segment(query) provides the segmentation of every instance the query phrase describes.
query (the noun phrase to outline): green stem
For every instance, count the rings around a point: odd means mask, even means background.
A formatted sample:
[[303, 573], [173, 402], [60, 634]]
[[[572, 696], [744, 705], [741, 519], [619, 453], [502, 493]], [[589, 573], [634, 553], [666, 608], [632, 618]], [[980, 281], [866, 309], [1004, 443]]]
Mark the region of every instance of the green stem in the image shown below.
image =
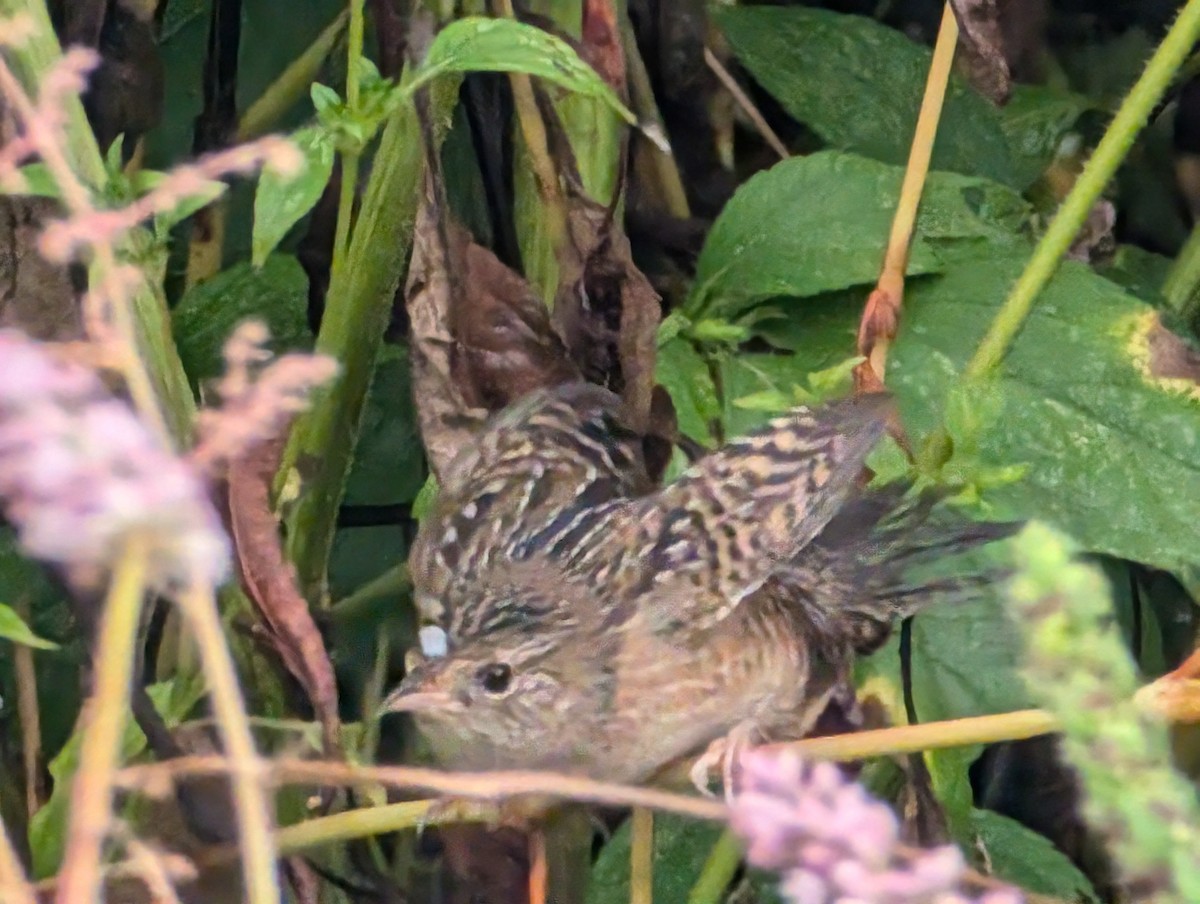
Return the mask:
[[349, 238], [355, 197], [359, 175], [360, 154], [356, 151], [344, 151], [341, 156], [341, 177], [338, 207], [336, 221], [331, 273], [336, 273], [344, 268], [349, 248]]
[[1099, 144], [1035, 250], [1029, 262], [964, 372], [964, 379], [975, 379], [991, 373], [1001, 362], [1026, 319], [1038, 294], [1052, 276], [1095, 202], [1116, 171], [1142, 127], [1200, 34], [1200, 0], [1189, 0], [1117, 112]]
[[[123, 375], [141, 413], [154, 428], [162, 428], [164, 420], [172, 439], [181, 446], [189, 445], [194, 401], [171, 334], [170, 319], [162, 293], [161, 280], [165, 256], [144, 229], [136, 229], [121, 237], [113, 248], [101, 248], [89, 267], [89, 285], [95, 289], [112, 275], [117, 260], [135, 262], [145, 274], [144, 283], [133, 292], [128, 302], [119, 299], [114, 315], [115, 324], [128, 346], [129, 359], [121, 363]], [[57, 134], [40, 149], [68, 209], [75, 215], [90, 215], [95, 206], [93, 199], [104, 187], [107, 180], [104, 164], [79, 98], [68, 94], [59, 100], [65, 119], [60, 148]], [[9, 97], [11, 106], [29, 108], [39, 87], [63, 58], [45, 6], [41, 0], [0, 0], [0, 18], [22, 15], [34, 25], [24, 43], [6, 48], [4, 55], [18, 84], [6, 89], [7, 93], [28, 92], [29, 98]], [[166, 413], [160, 409], [160, 401], [165, 401]]]
[[[423, 150], [415, 108], [410, 100], [398, 106], [385, 127], [343, 266], [333, 271], [315, 351], [337, 358], [342, 369], [338, 382], [297, 421], [284, 454], [278, 486], [293, 467], [305, 470], [306, 487], [287, 521], [287, 552], [296, 566], [301, 589], [310, 601], [326, 604], [326, 571], [336, 525], [336, 518], [353, 455], [370, 382], [389, 310], [406, 264], [411, 244], [423, 170]], [[458, 81], [444, 78], [431, 88], [432, 121], [443, 126], [450, 118], [445, 114], [456, 97]], [[406, 73], [404, 84], [413, 81]]]
[[[0, 0], [0, 17], [7, 19], [18, 15], [28, 17], [33, 23], [30, 36], [23, 44], [5, 47], [5, 51], [26, 88], [32, 94], [39, 88], [48, 73], [62, 58], [61, 48], [50, 20], [46, 3], [42, 0]], [[102, 188], [108, 179], [103, 160], [79, 96], [68, 93], [60, 99], [60, 113], [65, 113], [64, 131], [67, 143], [67, 155], [76, 174], [92, 189]]]
[[1188, 324], [1192, 323], [1200, 312], [1200, 225], [1196, 225], [1170, 268], [1162, 287], [1162, 293], [1171, 308], [1177, 312]]
[[237, 135], [238, 142], [247, 141], [264, 134], [277, 124], [289, 109], [308, 93], [322, 65], [346, 27], [349, 13], [343, 10], [318, 36], [309, 47], [286, 68], [245, 112], [240, 120]]
[[333, 604], [332, 609], [335, 616], [340, 620], [351, 619], [362, 615], [365, 610], [378, 600], [387, 597], [401, 597], [411, 589], [411, 577], [406, 563], [402, 562], [392, 567]]
[[231, 766], [231, 782], [239, 833], [242, 867], [248, 904], [279, 904], [280, 891], [276, 878], [275, 862], [277, 857], [274, 837], [271, 830], [273, 818], [272, 803], [262, 780], [265, 772], [252, 735], [232, 655], [229, 649], [213, 592], [210, 588], [197, 585], [184, 592], [180, 599], [180, 604], [198, 646], [213, 709]]
[[[336, 273], [345, 266], [358, 179], [361, 150], [357, 148], [347, 148], [341, 152], [341, 180], [333, 249], [332, 272]], [[363, 54], [363, 0], [351, 0], [349, 8], [349, 22], [347, 56], [347, 80], [346, 87], [347, 109], [351, 118], [360, 114], [360, 87], [358, 74]]]
[[740, 865], [742, 854], [742, 848], [736, 836], [727, 828], [721, 835], [711, 850], [702, 868], [700, 875], [688, 896], [688, 904], [718, 904], [723, 900], [724, 894]]

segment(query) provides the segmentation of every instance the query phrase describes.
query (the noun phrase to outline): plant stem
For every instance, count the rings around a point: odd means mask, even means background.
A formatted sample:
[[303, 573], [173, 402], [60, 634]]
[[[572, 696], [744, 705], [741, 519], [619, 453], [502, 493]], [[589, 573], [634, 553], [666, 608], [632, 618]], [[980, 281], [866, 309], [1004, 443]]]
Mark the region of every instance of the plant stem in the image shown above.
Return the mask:
[[815, 738], [784, 744], [808, 758], [824, 760], [849, 761], [879, 756], [905, 754], [931, 750], [1024, 739], [1057, 731], [1059, 722], [1054, 715], [1043, 710], [1031, 709], [999, 714], [917, 724]]
[[742, 855], [742, 847], [737, 837], [727, 828], [720, 836], [707, 857], [700, 874], [688, 896], [688, 904], [720, 904], [726, 890], [740, 866]]
[[101, 853], [111, 816], [115, 774], [120, 764], [123, 731], [129, 708], [129, 694], [136, 658], [136, 648], [147, 573], [148, 547], [146, 538], [135, 532], [128, 536], [116, 564], [102, 613], [93, 662], [93, 691], [85, 712], [78, 764], [72, 784], [65, 852], [55, 904], [72, 904], [100, 900]]
[[[637, 45], [633, 27], [627, 15], [621, 15], [622, 42], [626, 53], [630, 92], [630, 104], [641, 123], [652, 123], [666, 137], [665, 125], [655, 99], [651, 79]], [[635, 156], [635, 164], [648, 158], [654, 177], [646, 180], [656, 186], [666, 209], [671, 215], [681, 219], [690, 218], [691, 212], [686, 192], [673, 151], [659, 146], [642, 136], [642, 145], [646, 154]]]
[[957, 19], [948, 1], [944, 8], [900, 192], [895, 210], [880, 276], [865, 308], [858, 334], [858, 353], [868, 359], [855, 370], [860, 389], [876, 389], [882, 387], [885, 377], [887, 353], [898, 326], [903, 299], [905, 278], [918, 211], [929, 169], [958, 39]]
[[[334, 536], [337, 515], [387, 317], [411, 247], [423, 165], [423, 150], [415, 108], [411, 100], [400, 105], [386, 123], [344, 264], [332, 272], [326, 308], [314, 350], [338, 359], [342, 369], [338, 382], [315, 400], [314, 405], [296, 421], [275, 484], [280, 487], [291, 469], [300, 466], [306, 469], [306, 488], [287, 522], [287, 552], [295, 567], [303, 595], [319, 605], [327, 605], [326, 570]], [[456, 97], [458, 81], [443, 79], [430, 86], [433, 123], [443, 129], [450, 118], [444, 114]]]
[[[16, 644], [12, 654], [17, 687], [17, 703], [25, 783], [26, 812], [31, 819], [43, 803], [42, 733], [38, 693], [38, 680], [33, 658], [33, 649], [26, 644]], [[15, 609], [25, 622], [31, 624], [29, 600], [23, 596], [16, 601]]]
[[281, 899], [275, 865], [276, 855], [270, 806], [262, 781], [265, 773], [250, 730], [234, 665], [211, 588], [195, 585], [181, 596], [180, 605], [191, 627], [198, 649], [211, 696], [214, 716], [220, 728], [229, 760], [239, 832], [245, 885], [249, 904], [273, 904]]
[[340, 619], [352, 618], [377, 600], [387, 597], [399, 597], [411, 590], [411, 579], [406, 561], [392, 567], [333, 604], [332, 609], [335, 616]]
[[1189, 0], [1151, 58], [1137, 82], [1121, 105], [1097, 147], [1033, 253], [1029, 262], [964, 371], [964, 379], [971, 380], [988, 375], [1000, 364], [1027, 317], [1038, 294], [1052, 276], [1095, 202], [1115, 173], [1147, 119], [1200, 34], [1200, 0]]
[[[26, 41], [18, 46], [7, 46], [5, 51], [28, 91], [33, 94], [42, 83], [46, 75], [62, 58], [61, 48], [49, 17], [47, 5], [43, 0], [0, 0], [0, 17], [27, 16], [34, 24]], [[74, 172], [92, 189], [104, 187], [107, 177], [102, 157], [79, 96], [66, 93], [61, 99], [60, 113], [65, 113], [64, 132], [67, 140], [66, 155]]]
[[238, 125], [236, 140], [242, 142], [261, 136], [271, 129], [295, 103], [307, 94], [321, 67], [346, 27], [350, 13], [344, 9], [297, 58], [291, 62], [243, 114]]
[[[357, 148], [346, 148], [341, 153], [341, 180], [333, 249], [332, 272], [336, 272], [345, 266], [348, 251], [350, 230], [358, 181], [361, 150]], [[360, 87], [358, 75], [363, 53], [363, 0], [350, 0], [347, 57], [347, 72], [346, 95], [348, 112], [352, 118], [360, 113]]]
[[[538, 289], [547, 304], [552, 304], [557, 294], [561, 259], [569, 240], [567, 205], [559, 183], [558, 171], [550, 152], [547, 132], [537, 102], [531, 77], [525, 73], [513, 72], [508, 75], [523, 146], [536, 186], [537, 202], [528, 233], [529, 246], [522, 249], [527, 280]], [[516, 18], [511, 0], [495, 0], [496, 16], [512, 19]], [[530, 214], [520, 216], [520, 191], [518, 187], [518, 227], [522, 220], [528, 221]], [[547, 251], [551, 252], [539, 254], [536, 250]]]
[[1171, 309], [1177, 312], [1189, 325], [1193, 323], [1200, 312], [1200, 223], [1192, 231], [1183, 247], [1171, 265], [1162, 287], [1162, 293]]
[[630, 852], [630, 904], [651, 904], [653, 896], [654, 824], [654, 811], [641, 807], [633, 808], [631, 819]]

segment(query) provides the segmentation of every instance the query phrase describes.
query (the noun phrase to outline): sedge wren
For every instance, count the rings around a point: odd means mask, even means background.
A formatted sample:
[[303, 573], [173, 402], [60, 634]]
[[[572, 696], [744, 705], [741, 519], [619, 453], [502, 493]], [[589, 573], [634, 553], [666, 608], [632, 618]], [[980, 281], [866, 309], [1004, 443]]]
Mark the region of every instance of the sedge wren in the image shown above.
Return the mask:
[[670, 485], [658, 489], [647, 474], [642, 438], [623, 422], [618, 397], [599, 387], [577, 383], [535, 393], [495, 416], [449, 469], [413, 546], [411, 569], [425, 642], [404, 680], [385, 700], [384, 711], [410, 711], [441, 764], [457, 769], [543, 768], [627, 783], [646, 780], [663, 767], [748, 727], [761, 740], [801, 738], [831, 701], [853, 705], [852, 661], [885, 641], [892, 624], [937, 596], [961, 595], [970, 582], [909, 580], [910, 567], [967, 549], [1007, 532], [1005, 527], [934, 517], [934, 498], [897, 483], [873, 490], [863, 487], [864, 460], [884, 431], [891, 403], [882, 393], [794, 411], [704, 457]]

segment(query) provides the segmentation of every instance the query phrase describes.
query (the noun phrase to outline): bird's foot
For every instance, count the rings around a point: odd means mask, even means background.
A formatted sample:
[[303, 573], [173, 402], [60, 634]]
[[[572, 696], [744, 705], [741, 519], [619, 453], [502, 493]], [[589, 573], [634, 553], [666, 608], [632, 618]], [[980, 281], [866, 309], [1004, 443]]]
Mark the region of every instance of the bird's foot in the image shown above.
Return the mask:
[[731, 801], [735, 791], [735, 770], [741, 754], [754, 743], [758, 735], [758, 730], [755, 722], [745, 721], [737, 725], [726, 735], [714, 740], [695, 762], [689, 772], [689, 776], [694, 786], [705, 796], [715, 797], [710, 788], [710, 778], [713, 771], [719, 768], [722, 780], [723, 792], [727, 801]]

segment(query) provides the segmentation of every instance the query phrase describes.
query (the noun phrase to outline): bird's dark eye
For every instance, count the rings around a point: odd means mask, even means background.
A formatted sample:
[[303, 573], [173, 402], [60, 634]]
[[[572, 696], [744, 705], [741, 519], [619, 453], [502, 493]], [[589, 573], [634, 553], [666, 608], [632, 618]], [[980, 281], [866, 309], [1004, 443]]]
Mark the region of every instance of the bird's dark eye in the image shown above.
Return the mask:
[[485, 691], [492, 694], [501, 694], [507, 691], [510, 685], [512, 677], [512, 668], [506, 663], [491, 663], [481, 668], [478, 674], [478, 680]]

